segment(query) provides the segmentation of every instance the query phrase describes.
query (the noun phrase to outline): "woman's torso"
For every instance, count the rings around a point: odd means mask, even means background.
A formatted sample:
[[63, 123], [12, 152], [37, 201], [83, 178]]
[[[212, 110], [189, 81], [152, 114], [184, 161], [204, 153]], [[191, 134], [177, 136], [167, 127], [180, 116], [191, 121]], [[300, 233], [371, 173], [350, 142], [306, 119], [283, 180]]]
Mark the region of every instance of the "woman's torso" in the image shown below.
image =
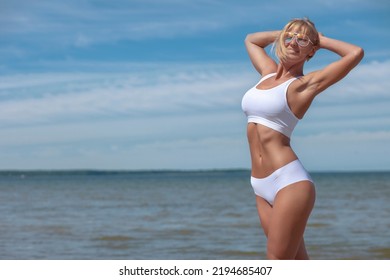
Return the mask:
[[[242, 102], [242, 107], [248, 118], [247, 134], [252, 162], [252, 176], [258, 178], [266, 177], [279, 168], [298, 158], [290, 146], [290, 136], [295, 126], [299, 120], [293, 111], [300, 108], [299, 101], [296, 97], [294, 82], [296, 78], [275, 81], [274, 74], [270, 74], [263, 77], [257, 85], [249, 90], [244, 96]], [[291, 111], [290, 105], [294, 105]]]

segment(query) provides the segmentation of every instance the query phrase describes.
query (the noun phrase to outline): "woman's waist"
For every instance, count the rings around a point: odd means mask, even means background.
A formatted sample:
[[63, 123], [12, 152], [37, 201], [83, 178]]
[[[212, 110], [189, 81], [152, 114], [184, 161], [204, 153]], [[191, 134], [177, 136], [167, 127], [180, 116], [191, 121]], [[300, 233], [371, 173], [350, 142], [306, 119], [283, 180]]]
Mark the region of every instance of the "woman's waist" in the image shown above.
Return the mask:
[[260, 164], [257, 166], [256, 170], [252, 170], [252, 176], [259, 178], [267, 177], [275, 171], [284, 166], [298, 159], [297, 155], [294, 152], [290, 146], [283, 146], [278, 149], [274, 147], [271, 151], [263, 151], [261, 154]]

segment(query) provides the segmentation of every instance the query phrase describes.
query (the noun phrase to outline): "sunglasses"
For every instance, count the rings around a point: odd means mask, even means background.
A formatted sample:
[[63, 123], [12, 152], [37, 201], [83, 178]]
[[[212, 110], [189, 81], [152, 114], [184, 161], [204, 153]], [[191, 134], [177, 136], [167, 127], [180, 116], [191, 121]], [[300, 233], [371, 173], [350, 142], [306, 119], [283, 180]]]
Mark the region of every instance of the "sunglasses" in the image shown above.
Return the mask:
[[284, 40], [285, 44], [289, 44], [295, 39], [297, 43], [300, 47], [305, 47], [309, 45], [309, 43], [313, 43], [309, 38], [307, 35], [299, 33], [293, 32], [286, 32], [284, 36]]

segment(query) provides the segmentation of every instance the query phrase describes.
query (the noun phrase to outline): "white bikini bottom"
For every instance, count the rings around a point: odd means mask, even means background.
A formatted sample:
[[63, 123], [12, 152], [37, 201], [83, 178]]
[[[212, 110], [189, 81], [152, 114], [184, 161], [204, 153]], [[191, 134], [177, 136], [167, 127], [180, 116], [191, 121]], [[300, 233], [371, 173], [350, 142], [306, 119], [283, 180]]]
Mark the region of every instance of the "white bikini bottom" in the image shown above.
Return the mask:
[[270, 175], [264, 178], [256, 178], [251, 176], [251, 184], [254, 190], [255, 194], [263, 198], [267, 201], [272, 205], [278, 192], [282, 189], [294, 183], [302, 181], [308, 181], [313, 182], [313, 181], [309, 174], [298, 159], [297, 159], [289, 163], [276, 170]]

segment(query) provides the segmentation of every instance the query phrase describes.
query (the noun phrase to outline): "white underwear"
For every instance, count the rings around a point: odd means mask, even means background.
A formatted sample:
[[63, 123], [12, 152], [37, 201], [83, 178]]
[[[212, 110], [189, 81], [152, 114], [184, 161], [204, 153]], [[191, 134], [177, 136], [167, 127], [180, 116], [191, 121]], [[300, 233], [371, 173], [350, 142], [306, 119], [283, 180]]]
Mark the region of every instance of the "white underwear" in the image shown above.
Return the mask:
[[279, 191], [284, 188], [294, 183], [302, 181], [307, 181], [314, 182], [310, 176], [301, 163], [298, 159], [297, 159], [289, 163], [276, 170], [270, 175], [264, 178], [259, 178], [251, 177], [251, 184], [254, 190], [255, 194], [265, 199], [269, 204], [273, 205], [276, 196]]

